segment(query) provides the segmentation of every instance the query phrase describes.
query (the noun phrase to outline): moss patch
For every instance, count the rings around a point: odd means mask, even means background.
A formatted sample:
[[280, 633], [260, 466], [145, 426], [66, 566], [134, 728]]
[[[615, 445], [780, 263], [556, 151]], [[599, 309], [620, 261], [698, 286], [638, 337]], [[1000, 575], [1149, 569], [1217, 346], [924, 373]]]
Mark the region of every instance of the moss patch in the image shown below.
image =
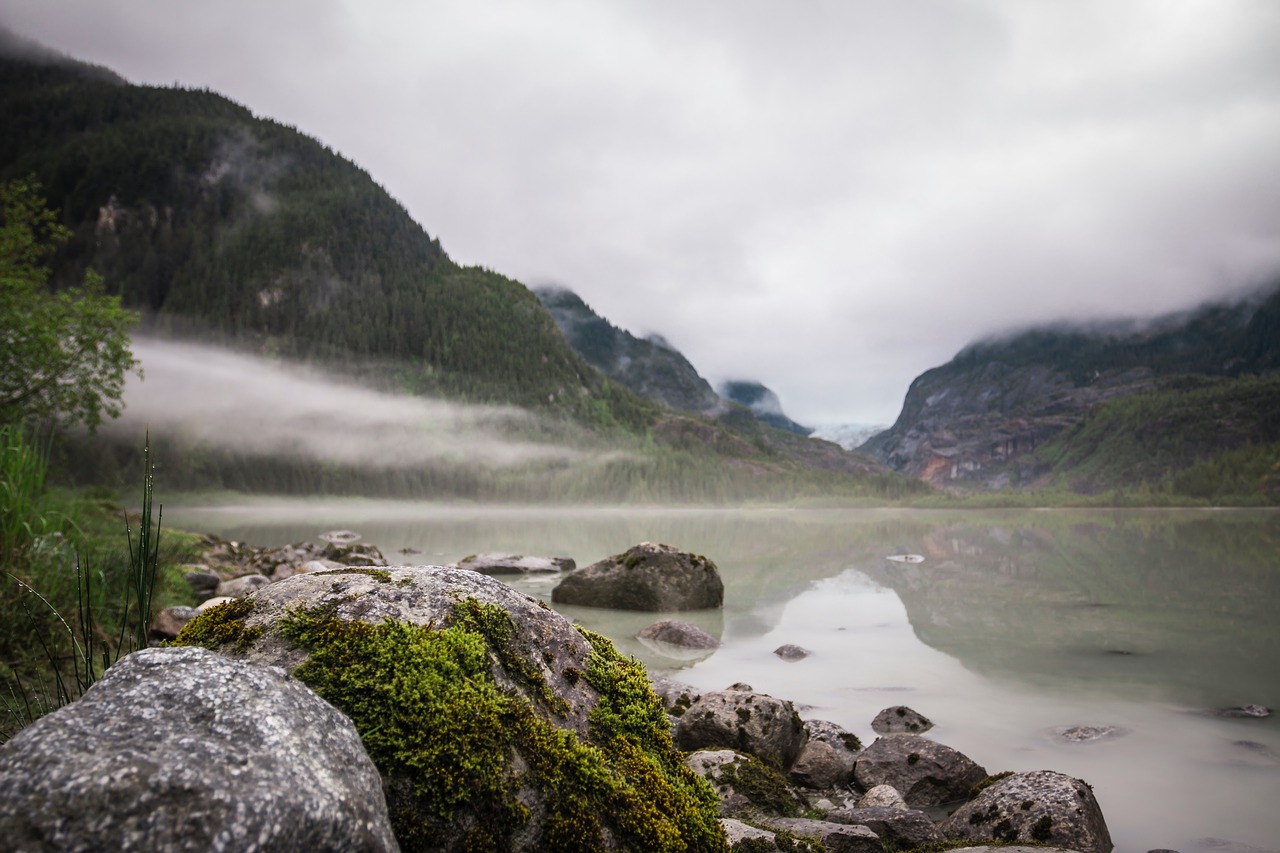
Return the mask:
[[737, 763], [724, 765], [711, 780], [715, 785], [728, 784], [737, 793], [747, 798], [753, 806], [767, 813], [787, 817], [795, 817], [799, 812], [799, 806], [784, 777], [778, 771], [751, 755], [739, 753]]
[[[717, 797], [707, 784], [685, 767], [671, 740], [662, 708], [640, 663], [620, 657], [608, 640], [583, 630], [592, 648], [583, 677], [602, 695], [589, 720], [589, 742], [549, 722], [526, 697], [503, 691], [493, 679], [493, 664], [500, 662], [510, 676], [532, 690], [536, 704], [556, 709], [566, 704], [547, 687], [542, 671], [514, 646], [515, 629], [507, 610], [468, 599], [457, 606], [447, 626], [351, 622], [336, 618], [332, 608], [290, 611], [274, 629], [310, 656], [293, 674], [349, 716], [386, 781], [393, 828], [403, 850], [507, 850], [518, 836], [521, 844], [547, 850], [585, 851], [601, 849], [607, 839], [636, 851], [725, 851], [725, 838], [717, 819]], [[516, 795], [529, 787], [541, 794], [536, 816]]]
[[200, 646], [216, 651], [229, 644], [233, 644], [236, 652], [246, 651], [262, 633], [261, 627], [247, 627], [244, 620], [253, 613], [255, 605], [252, 599], [240, 598], [212, 607], [185, 625], [174, 640], [174, 645], [185, 645]]

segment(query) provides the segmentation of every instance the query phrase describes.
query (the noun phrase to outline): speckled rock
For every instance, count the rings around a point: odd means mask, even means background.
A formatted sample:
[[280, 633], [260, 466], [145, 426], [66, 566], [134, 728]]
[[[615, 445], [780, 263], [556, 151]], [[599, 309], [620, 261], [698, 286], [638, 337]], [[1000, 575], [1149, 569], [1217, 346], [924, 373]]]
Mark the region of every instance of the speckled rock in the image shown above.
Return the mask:
[[659, 651], [671, 650], [678, 652], [684, 650], [699, 652], [716, 649], [720, 646], [720, 640], [699, 626], [680, 620], [661, 620], [646, 627], [636, 634], [637, 638], [649, 645], [656, 646]]
[[885, 808], [904, 809], [909, 808], [900, 792], [891, 786], [882, 784], [871, 787], [857, 802], [856, 807], [860, 809], [877, 808]]
[[868, 807], [835, 810], [827, 814], [825, 819], [832, 822], [864, 826], [876, 833], [886, 845], [890, 845], [895, 849], [907, 849], [943, 841], [944, 836], [925, 812], [913, 809], [888, 807]]
[[934, 806], [964, 798], [970, 789], [988, 775], [986, 770], [958, 751], [918, 735], [906, 734], [890, 734], [878, 739], [860, 753], [854, 771], [857, 783], [865, 790], [880, 784], [888, 784], [900, 791], [908, 804], [915, 807]]
[[701, 695], [701, 691], [693, 685], [665, 676], [658, 675], [652, 677], [652, 685], [655, 693], [662, 702], [665, 710], [672, 716], [681, 716]]
[[120, 659], [80, 700], [33, 723], [0, 748], [0, 833], [5, 849], [19, 851], [149, 850], [160, 851], [258, 850], [263, 851], [396, 851], [379, 777], [349, 719], [279, 669], [250, 665], [199, 648], [153, 648]]
[[[731, 818], [722, 818], [720, 822], [725, 832], [731, 851], [736, 851], [749, 849], [755, 851], [766, 849], [776, 850], [775, 840], [776, 834], [750, 825], [739, 820]], [[763, 848], [759, 845], [770, 845]]]
[[720, 747], [726, 747], [750, 753], [779, 769], [787, 769], [795, 762], [808, 736], [804, 725], [791, 702], [748, 690], [730, 690], [705, 693], [679, 718], [673, 729], [673, 737], [680, 748], [686, 750]]
[[793, 816], [808, 805], [802, 795], [788, 784], [785, 778], [752, 756], [729, 749], [715, 750], [698, 750], [691, 753], [685, 759], [686, 766], [710, 783], [720, 797], [720, 815], [727, 816], [746, 814], [755, 815]]
[[1037, 842], [1052, 844], [1085, 853], [1110, 853], [1113, 846], [1102, 812], [1090, 788], [1083, 781], [1052, 771], [1035, 771], [1014, 774], [987, 787], [979, 796], [956, 811], [939, 828], [948, 839]]
[[871, 726], [877, 734], [905, 733], [922, 734], [933, 727], [932, 721], [907, 706], [895, 706], [882, 710], [873, 720]]
[[807, 658], [811, 653], [809, 650], [797, 645], [791, 644], [784, 644], [773, 651], [774, 655], [785, 661], [792, 662], [796, 662]]
[[667, 545], [646, 542], [569, 574], [552, 591], [552, 602], [639, 611], [677, 611], [722, 607], [724, 588], [716, 565], [705, 557], [688, 553]]
[[834, 823], [827, 821], [798, 818], [769, 818], [762, 821], [768, 826], [774, 829], [787, 831], [795, 835], [814, 838], [823, 844], [830, 853], [883, 853], [884, 847], [880, 838], [870, 829], [864, 826]]
[[515, 575], [552, 573], [575, 570], [576, 562], [570, 557], [544, 557], [502, 553], [486, 553], [468, 556], [456, 563], [456, 568], [479, 572], [488, 575]]

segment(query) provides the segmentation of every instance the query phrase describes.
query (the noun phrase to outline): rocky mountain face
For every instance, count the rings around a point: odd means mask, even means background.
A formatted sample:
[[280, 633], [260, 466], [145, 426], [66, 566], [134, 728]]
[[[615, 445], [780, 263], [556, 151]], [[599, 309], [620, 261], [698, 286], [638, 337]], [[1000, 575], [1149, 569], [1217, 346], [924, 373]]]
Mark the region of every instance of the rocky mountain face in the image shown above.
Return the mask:
[[539, 288], [535, 293], [575, 351], [594, 367], [638, 394], [672, 409], [695, 412], [705, 412], [715, 409], [721, 401], [709, 384], [685, 357], [664, 339], [656, 335], [640, 338], [614, 326], [595, 312], [578, 296], [570, 290], [559, 288]]
[[[1159, 401], [1185, 388], [1210, 385], [1226, 394], [1247, 376], [1273, 373], [1280, 364], [1280, 287], [1241, 302], [1210, 305], [1188, 313], [1145, 322], [1127, 321], [1092, 327], [1040, 328], [970, 346], [945, 365], [927, 371], [912, 383], [899, 418], [891, 428], [869, 439], [859, 449], [884, 461], [891, 469], [942, 487], [993, 489], [1042, 485], [1060, 459], [1073, 456], [1070, 443], [1093, 416], [1125, 397]], [[1159, 417], [1151, 417], [1147, 445], [1169, 440], [1180, 442], [1190, 430], [1183, 417], [1177, 424], [1180, 436], [1160, 436]], [[1189, 442], [1181, 462], [1192, 463], [1208, 451]], [[1257, 436], [1241, 433], [1237, 443], [1253, 441]], [[1210, 421], [1216, 413], [1207, 409], [1200, 418]], [[1043, 452], [1052, 443], [1059, 453]]]
[[808, 436], [814, 431], [790, 419], [783, 411], [780, 400], [775, 392], [758, 382], [747, 380], [732, 380], [723, 383], [720, 389], [721, 396], [730, 401], [747, 407], [759, 420], [776, 428], [781, 429], [803, 436]]

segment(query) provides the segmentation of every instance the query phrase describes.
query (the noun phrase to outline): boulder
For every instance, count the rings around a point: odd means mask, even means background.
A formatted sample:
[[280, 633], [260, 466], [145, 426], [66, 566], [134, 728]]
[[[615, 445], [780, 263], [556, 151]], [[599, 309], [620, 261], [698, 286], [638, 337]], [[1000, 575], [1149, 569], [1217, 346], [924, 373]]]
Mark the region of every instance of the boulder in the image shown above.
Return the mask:
[[720, 798], [720, 811], [721, 815], [762, 814], [788, 817], [797, 815], [807, 804], [803, 796], [793, 789], [782, 775], [753, 756], [728, 749], [714, 750], [698, 750], [691, 753], [684, 759], [688, 768], [711, 784]]
[[1128, 734], [1128, 730], [1121, 727], [1106, 725], [1077, 725], [1066, 727], [1057, 727], [1049, 731], [1056, 738], [1071, 743], [1086, 743], [1121, 737]]
[[216, 597], [223, 597], [242, 598], [254, 592], [271, 584], [271, 580], [263, 575], [252, 574], [242, 576], [229, 580], [221, 582], [216, 589]]
[[855, 766], [855, 778], [860, 787], [867, 789], [880, 784], [888, 784], [900, 791], [908, 804], [917, 807], [934, 806], [964, 798], [971, 788], [988, 776], [986, 770], [958, 751], [918, 735], [906, 734], [884, 735], [861, 752]]
[[346, 566], [367, 567], [387, 567], [387, 562], [377, 547], [372, 545], [363, 543], [347, 544], [331, 543], [324, 550], [320, 556], [324, 559], [336, 562]]
[[763, 821], [769, 827], [776, 830], [782, 830], [798, 836], [816, 839], [831, 853], [883, 853], [885, 848], [877, 834], [865, 826], [834, 823], [828, 821], [799, 818], [770, 818]]
[[883, 710], [872, 721], [872, 728], [877, 734], [905, 733], [922, 734], [933, 727], [932, 721], [907, 706], [894, 706]]
[[662, 620], [645, 627], [635, 636], [643, 643], [658, 652], [673, 657], [687, 657], [691, 654], [700, 656], [721, 646], [719, 639], [697, 625], [678, 620]]
[[218, 606], [236, 600], [235, 598], [228, 596], [219, 596], [207, 599], [197, 606], [196, 610], [201, 613]]
[[721, 822], [731, 851], [755, 851], [777, 850], [775, 842], [775, 833], [760, 829], [754, 826], [732, 818], [722, 818]]
[[717, 608], [723, 605], [723, 584], [714, 563], [702, 556], [686, 553], [668, 545], [641, 543], [624, 552], [605, 559], [569, 574], [552, 590], [552, 601], [557, 603], [654, 612]]
[[773, 654], [786, 661], [791, 662], [795, 662], [803, 659], [809, 656], [811, 652], [805, 648], [792, 644], [785, 644], [774, 650]]
[[183, 606], [172, 606], [163, 609], [153, 617], [150, 627], [150, 635], [153, 639], [168, 640], [174, 639], [187, 622], [199, 615], [200, 611], [193, 607]]
[[203, 600], [214, 596], [219, 585], [223, 580], [215, 573], [202, 566], [197, 568], [193, 566], [189, 571], [184, 572], [184, 578], [188, 583], [198, 599]]
[[882, 784], [874, 786], [863, 794], [856, 804], [856, 808], [860, 809], [879, 808], [908, 809], [908, 807], [900, 792], [891, 786]]
[[1082, 781], [1053, 771], [1034, 771], [1013, 774], [990, 785], [973, 800], [960, 808], [941, 824], [940, 829], [947, 839], [1013, 842], [1021, 841], [1055, 845], [1084, 853], [1110, 853], [1113, 846], [1102, 812], [1089, 786]]
[[837, 750], [848, 765], [851, 773], [858, 754], [863, 748], [859, 738], [838, 724], [826, 720], [810, 719], [803, 723], [809, 739], [825, 742]]
[[294, 576], [202, 615], [186, 627], [177, 642], [206, 645], [250, 660], [283, 666], [351, 717], [366, 735], [370, 755], [382, 773], [396, 837], [408, 849], [449, 851], [469, 849], [534, 850], [563, 847], [569, 837], [590, 850], [646, 849], [668, 834], [677, 833], [694, 849], [715, 849], [722, 841], [714, 792], [683, 765], [683, 757], [672, 745], [668, 720], [641, 664], [618, 654], [607, 639], [577, 627], [545, 605], [482, 574], [457, 569], [427, 567], [356, 567]]
[[474, 571], [488, 575], [552, 573], [564, 571], [572, 571], [576, 566], [575, 560], [567, 557], [541, 557], [499, 553], [469, 555], [456, 564], [457, 568]]
[[821, 789], [830, 788], [846, 784], [850, 778], [853, 762], [846, 760], [845, 756], [828, 742], [810, 739], [803, 747], [798, 757], [789, 770], [789, 778], [799, 786], [812, 789]]
[[685, 750], [725, 747], [749, 753], [779, 769], [789, 768], [797, 758], [807, 738], [805, 727], [791, 702], [748, 690], [729, 689], [704, 694], [682, 714], [674, 726], [673, 733], [677, 746]]
[[31, 724], [0, 748], [0, 836], [10, 850], [129, 850], [196, 851], [240, 849], [397, 851], [378, 774], [363, 747], [354, 725], [336, 709], [279, 669], [252, 665], [196, 648], [151, 648], [122, 658], [79, 700]]
[[885, 843], [886, 848], [903, 850], [944, 841], [944, 836], [925, 812], [913, 809], [894, 807], [857, 807], [859, 808], [833, 810], [826, 815], [825, 819], [832, 822], [863, 826], [874, 832]]
[[281, 563], [276, 566], [272, 577], [273, 581], [283, 580], [298, 574], [312, 573], [341, 568], [343, 564], [328, 560], [319, 559], [301, 561], [297, 563]]

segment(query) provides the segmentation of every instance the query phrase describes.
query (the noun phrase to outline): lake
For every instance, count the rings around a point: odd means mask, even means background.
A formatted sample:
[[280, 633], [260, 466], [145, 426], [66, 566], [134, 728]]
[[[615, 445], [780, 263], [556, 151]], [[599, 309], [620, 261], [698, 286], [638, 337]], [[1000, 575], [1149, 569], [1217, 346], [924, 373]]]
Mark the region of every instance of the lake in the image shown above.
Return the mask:
[[[331, 528], [355, 529], [394, 563], [442, 565], [482, 551], [572, 557], [582, 566], [642, 541], [665, 542], [716, 561], [726, 586], [724, 611], [678, 614], [722, 638], [723, 647], [701, 661], [672, 660], [634, 640], [635, 633], [661, 616], [575, 607], [558, 607], [659, 671], [709, 691], [743, 680], [760, 691], [797, 702], [803, 717], [833, 720], [870, 742], [872, 717], [884, 707], [906, 703], [937, 723], [928, 736], [961, 750], [990, 771], [1052, 769], [1085, 779], [1094, 787], [1119, 853], [1142, 853], [1153, 848], [1231, 853], [1280, 848], [1280, 715], [1262, 719], [1223, 718], [1212, 711], [1252, 703], [1280, 709], [1280, 513], [1268, 510], [989, 511], [587, 508], [515, 509], [353, 501], [251, 501], [231, 507], [165, 506], [165, 524], [266, 546], [308, 540]], [[1079, 725], [1116, 727], [1116, 735], [1082, 743], [1063, 741], [1054, 730]], [[554, 577], [514, 581], [511, 585], [550, 602]], [[812, 651], [803, 661], [783, 662], [772, 650], [788, 642]], [[886, 559], [907, 553], [925, 557], [917, 564]]]

